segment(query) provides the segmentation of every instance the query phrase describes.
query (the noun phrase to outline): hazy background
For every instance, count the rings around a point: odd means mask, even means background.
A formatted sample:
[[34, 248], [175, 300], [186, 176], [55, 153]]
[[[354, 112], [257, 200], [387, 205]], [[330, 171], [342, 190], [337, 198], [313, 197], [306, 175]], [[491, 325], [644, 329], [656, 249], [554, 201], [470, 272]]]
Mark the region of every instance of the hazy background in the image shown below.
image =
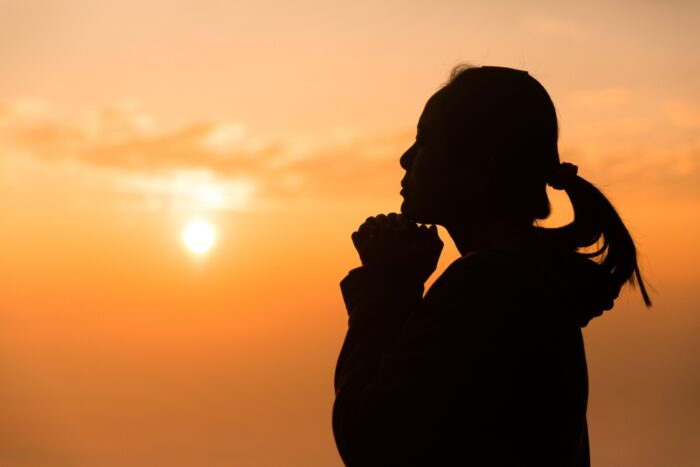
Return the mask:
[[[368, 215], [399, 210], [400, 155], [411, 143], [422, 106], [459, 61], [528, 69], [550, 92], [560, 115], [562, 159], [579, 164], [580, 174], [602, 187], [618, 207], [638, 243], [642, 267], [654, 289], [655, 307], [647, 311], [635, 290], [624, 293], [615, 309], [584, 328], [591, 381], [589, 416], [593, 466], [700, 466], [700, 318], [698, 314], [700, 208], [700, 3], [691, 1], [568, 2], [382, 1], [327, 2], [211, 1], [0, 1], [0, 467], [59, 467], [341, 466], [331, 434], [332, 373], [347, 324], [337, 282], [358, 263], [349, 235]], [[210, 252], [198, 257], [186, 249], [179, 235], [193, 218], [205, 218], [217, 228], [217, 240]], [[565, 222], [570, 209], [560, 195], [554, 199], [554, 222]], [[438, 273], [457, 256], [443, 230], [447, 245]]]

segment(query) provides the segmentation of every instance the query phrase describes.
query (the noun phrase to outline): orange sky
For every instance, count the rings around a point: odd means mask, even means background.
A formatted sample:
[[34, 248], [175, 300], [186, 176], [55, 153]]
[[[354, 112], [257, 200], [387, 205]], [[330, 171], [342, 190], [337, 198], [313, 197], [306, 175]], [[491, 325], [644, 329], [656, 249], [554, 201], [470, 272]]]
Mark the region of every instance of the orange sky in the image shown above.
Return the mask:
[[[579, 5], [556, 2], [371, 2], [74, 1], [0, 1], [0, 219], [0, 465], [9, 467], [339, 466], [331, 431], [332, 373], [347, 323], [337, 283], [358, 261], [348, 237], [367, 216], [399, 209], [400, 154], [410, 144], [422, 106], [458, 62], [511, 66], [528, 70], [548, 88], [560, 113], [562, 158], [578, 164], [582, 175], [603, 188], [620, 210], [638, 243], [645, 272], [655, 290], [655, 307], [646, 312], [637, 293], [623, 293], [615, 310], [585, 328], [591, 385], [589, 412], [593, 464], [601, 467], [700, 464], [700, 361], [698, 301], [700, 266], [700, 63], [696, 56], [700, 6], [690, 1], [589, 2]], [[211, 252], [197, 257], [179, 239], [187, 222], [200, 217], [214, 224], [218, 234]], [[569, 208], [559, 195], [554, 200], [554, 223], [565, 221]], [[443, 230], [446, 246], [439, 272], [457, 256]]]

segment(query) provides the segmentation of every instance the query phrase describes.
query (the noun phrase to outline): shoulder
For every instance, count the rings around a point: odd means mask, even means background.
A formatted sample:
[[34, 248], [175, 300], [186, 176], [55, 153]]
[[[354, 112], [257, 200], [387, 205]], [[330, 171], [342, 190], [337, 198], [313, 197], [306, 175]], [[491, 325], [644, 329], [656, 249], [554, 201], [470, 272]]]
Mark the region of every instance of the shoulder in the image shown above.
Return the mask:
[[468, 322], [518, 328], [529, 328], [542, 325], [544, 321], [550, 321], [557, 306], [553, 297], [552, 285], [547, 272], [535, 261], [526, 254], [520, 252], [504, 250], [489, 250], [462, 257], [452, 263], [431, 287], [425, 297], [426, 305], [432, 308], [442, 310], [460, 322]]
[[467, 255], [459, 258], [452, 263], [435, 282], [428, 293], [435, 293], [468, 291], [472, 293], [491, 291], [495, 289], [508, 291], [525, 281], [530, 281], [537, 278], [538, 274], [537, 268], [523, 255], [515, 252], [504, 250], [488, 250]]

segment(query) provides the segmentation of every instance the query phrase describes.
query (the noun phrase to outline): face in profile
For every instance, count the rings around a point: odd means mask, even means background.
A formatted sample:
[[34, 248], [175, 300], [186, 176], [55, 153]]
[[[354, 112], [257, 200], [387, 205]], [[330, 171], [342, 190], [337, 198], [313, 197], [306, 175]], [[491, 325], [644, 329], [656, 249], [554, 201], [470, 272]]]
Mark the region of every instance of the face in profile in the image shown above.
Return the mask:
[[445, 101], [448, 97], [444, 88], [429, 99], [419, 119], [415, 143], [400, 157], [400, 165], [406, 172], [401, 182], [403, 200], [400, 212], [414, 222], [443, 225], [457, 212], [467, 181], [463, 176], [463, 171], [456, 162], [455, 151], [447, 142], [445, 127]]

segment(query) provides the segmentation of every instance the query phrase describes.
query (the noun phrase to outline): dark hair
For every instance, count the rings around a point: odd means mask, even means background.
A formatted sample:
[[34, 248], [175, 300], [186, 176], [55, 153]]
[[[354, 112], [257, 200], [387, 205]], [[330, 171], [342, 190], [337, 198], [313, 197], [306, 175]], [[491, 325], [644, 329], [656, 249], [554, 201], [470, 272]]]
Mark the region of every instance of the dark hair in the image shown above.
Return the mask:
[[446, 135], [452, 147], [459, 151], [467, 146], [472, 157], [485, 157], [492, 166], [497, 188], [491, 195], [490, 206], [500, 213], [506, 213], [514, 219], [532, 224], [538, 219], [544, 219], [551, 213], [545, 185], [561, 185], [569, 197], [574, 211], [574, 221], [560, 228], [535, 228], [543, 238], [559, 247], [597, 261], [619, 291], [624, 283], [637, 284], [646, 305], [652, 305], [638, 266], [635, 245], [625, 225], [608, 199], [591, 183], [572, 172], [566, 179], [566, 183], [560, 183], [561, 165], [558, 150], [558, 125], [555, 107], [545, 88], [526, 71], [503, 67], [459, 65], [453, 69], [449, 79], [440, 92], [446, 95]]

